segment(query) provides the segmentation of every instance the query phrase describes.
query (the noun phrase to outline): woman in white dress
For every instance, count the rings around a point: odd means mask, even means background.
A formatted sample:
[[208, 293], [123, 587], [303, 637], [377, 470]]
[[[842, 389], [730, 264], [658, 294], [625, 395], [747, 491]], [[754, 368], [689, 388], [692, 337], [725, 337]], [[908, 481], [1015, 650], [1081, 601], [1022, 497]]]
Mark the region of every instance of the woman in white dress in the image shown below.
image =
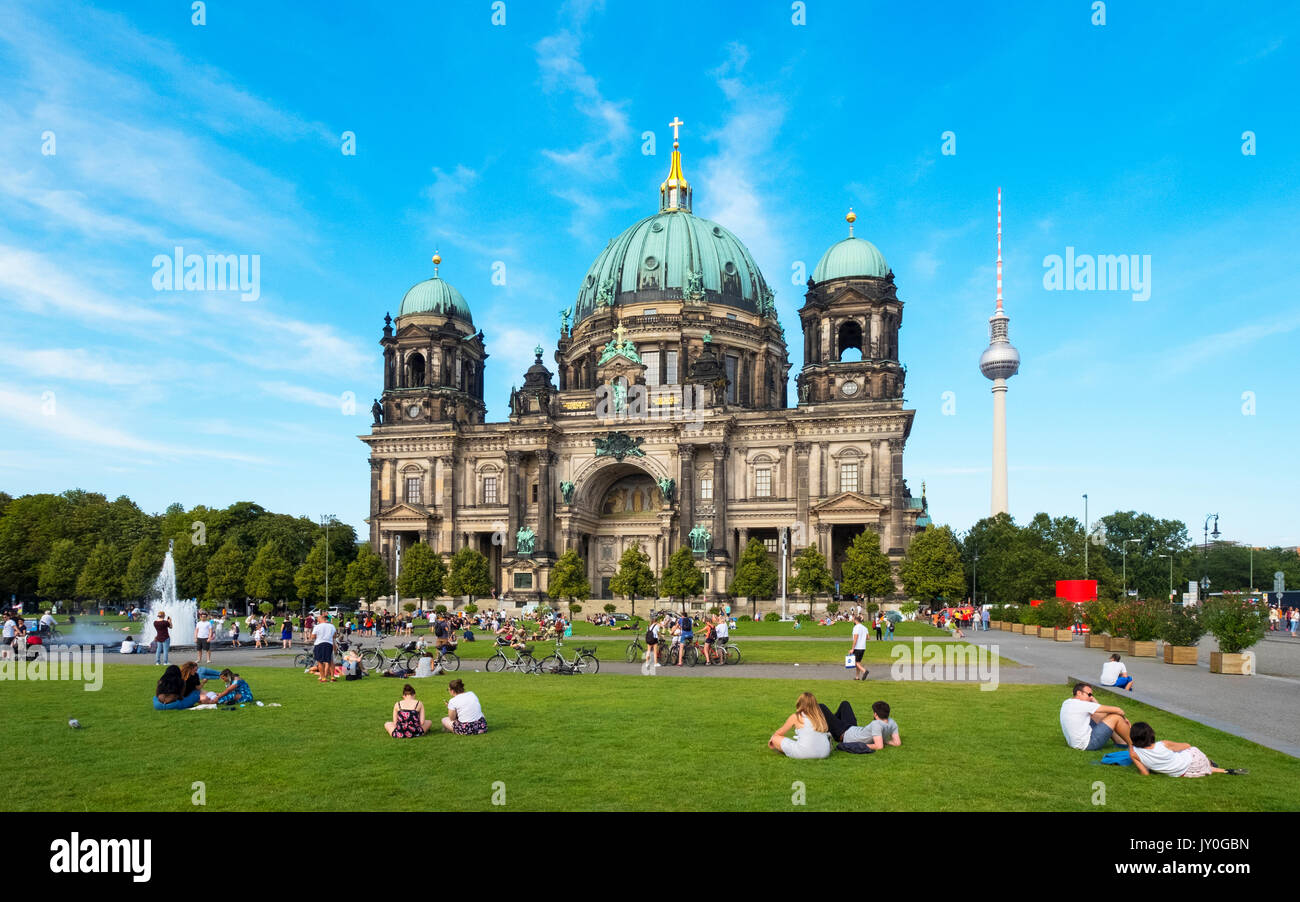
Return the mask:
[[[781, 752], [790, 758], [803, 759], [829, 758], [831, 751], [831, 743], [828, 725], [813, 693], [805, 692], [798, 697], [796, 710], [772, 736], [769, 741], [769, 748]], [[784, 735], [793, 727], [796, 736], [792, 740]]]

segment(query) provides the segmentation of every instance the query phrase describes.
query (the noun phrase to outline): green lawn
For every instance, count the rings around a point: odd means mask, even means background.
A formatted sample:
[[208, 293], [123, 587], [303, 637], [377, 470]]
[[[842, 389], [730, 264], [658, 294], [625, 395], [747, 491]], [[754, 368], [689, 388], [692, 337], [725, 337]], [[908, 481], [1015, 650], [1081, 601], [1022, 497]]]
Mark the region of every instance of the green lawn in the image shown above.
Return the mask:
[[[1183, 780], [1140, 776], [1130, 768], [1092, 766], [1101, 755], [1065, 748], [1056, 717], [1066, 687], [1005, 685], [993, 692], [954, 684], [773, 680], [677, 680], [627, 676], [531, 677], [513, 674], [461, 674], [481, 697], [491, 730], [479, 737], [436, 736], [395, 741], [381, 731], [402, 683], [379, 678], [323, 685], [291, 669], [243, 668], [258, 698], [284, 706], [213, 712], [156, 712], [148, 705], [156, 668], [108, 664], [101, 692], [84, 692], [79, 684], [11, 682], [0, 685], [0, 754], [14, 775], [0, 801], [2, 810], [193, 810], [194, 781], [205, 783], [206, 807], [213, 810], [490, 810], [494, 784], [504, 785], [507, 808], [519, 810], [789, 810], [801, 783], [809, 810], [1295, 810], [1300, 761], [1124, 698], [1130, 717], [1152, 721], [1159, 736], [1195, 743], [1221, 764], [1250, 767], [1252, 776]], [[810, 690], [833, 706], [848, 696], [862, 713], [881, 695], [892, 703], [904, 744], [867, 757], [836, 753], [827, 761], [792, 761], [765, 749], [766, 739], [789, 713], [800, 690]], [[445, 684], [431, 678], [417, 687], [434, 717], [441, 713]], [[710, 791], [685, 794], [672, 790], [683, 775], [711, 774]], [[1096, 781], [1105, 782], [1105, 806], [1094, 806]], [[69, 729], [70, 717], [78, 718], [85, 729]], [[429, 792], [430, 778], [447, 791]]]

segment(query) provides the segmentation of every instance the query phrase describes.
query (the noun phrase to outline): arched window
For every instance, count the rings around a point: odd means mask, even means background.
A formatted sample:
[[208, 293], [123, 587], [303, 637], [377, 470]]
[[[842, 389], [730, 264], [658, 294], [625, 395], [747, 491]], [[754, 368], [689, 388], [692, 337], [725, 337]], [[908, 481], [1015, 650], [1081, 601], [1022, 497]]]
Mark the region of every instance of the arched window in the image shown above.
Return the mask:
[[850, 361], [861, 360], [863, 356], [863, 334], [861, 325], [855, 320], [847, 320], [839, 326], [837, 346], [839, 350], [839, 361]]

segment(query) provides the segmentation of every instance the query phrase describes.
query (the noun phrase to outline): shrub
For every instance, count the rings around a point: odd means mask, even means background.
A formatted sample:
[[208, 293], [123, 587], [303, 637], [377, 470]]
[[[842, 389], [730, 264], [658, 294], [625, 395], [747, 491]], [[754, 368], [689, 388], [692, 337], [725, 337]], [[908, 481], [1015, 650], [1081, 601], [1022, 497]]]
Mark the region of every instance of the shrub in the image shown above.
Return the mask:
[[[413, 613], [417, 609], [417, 605], [413, 602], [408, 602], [403, 604], [403, 610], [408, 613]], [[467, 606], [466, 610], [469, 611], [469, 606]], [[473, 613], [472, 611], [469, 613]]]
[[1010, 623], [1022, 623], [1021, 619], [1020, 606], [1016, 605], [1005, 605], [1002, 609], [1002, 615], [1001, 619], [1005, 622]]
[[464, 611], [468, 614], [472, 615], [476, 613], [479, 609], [477, 604], [471, 602], [465, 605]]
[[1073, 623], [1074, 613], [1072, 604], [1055, 597], [1043, 601], [1037, 608], [1038, 618], [1038, 623], [1043, 626], [1051, 628], [1062, 629], [1069, 628]]
[[1026, 625], [1035, 626], [1039, 625], [1039, 610], [1037, 606], [1028, 605], [1020, 606], [1019, 613], [1019, 622]]
[[742, 615], [737, 618], [737, 622], [753, 622], [753, 618], [749, 615]]
[[1112, 616], [1116, 605], [1112, 600], [1098, 599], [1084, 603], [1084, 616], [1092, 635], [1106, 634], [1115, 635], [1113, 631]]
[[435, 608], [435, 613], [439, 614], [443, 614], [447, 613], [447, 609], [446, 605], [442, 604], [438, 604]]
[[999, 604], [990, 605], [989, 614], [991, 622], [1004, 620], [1003, 613], [1006, 606]]
[[1167, 607], [1162, 602], [1151, 600], [1144, 601], [1136, 600], [1119, 603], [1111, 616], [1115, 636], [1143, 642], [1155, 640], [1165, 619]]
[[879, 611], [880, 607], [878, 603], [871, 602], [867, 606], [867, 612], [871, 614], [875, 614]]
[[764, 622], [780, 622], [780, 615], [773, 611], [768, 613], [763, 618]]
[[616, 609], [615, 605], [611, 603], [608, 603], [603, 606], [603, 610], [608, 614], [614, 613]]
[[813, 616], [805, 612], [802, 612], [795, 615], [795, 620], [801, 623], [805, 623], [813, 621]]
[[569, 603], [569, 610], [571, 615], [575, 615], [580, 614], [583, 609], [581, 605], [576, 603]]
[[1195, 646], [1208, 630], [1207, 626], [1194, 608], [1187, 608], [1180, 606], [1171, 606], [1161, 624], [1159, 638], [1173, 646]]
[[1225, 593], [1222, 597], [1208, 599], [1203, 605], [1199, 619], [1216, 638], [1221, 653], [1236, 654], [1256, 644], [1264, 637], [1268, 624], [1267, 610], [1265, 606], [1238, 593]]
[[721, 608], [717, 606], [708, 608], [708, 613], [712, 615], [720, 615], [722, 612]]
[[832, 615], [836, 614], [838, 611], [840, 606], [838, 602], [831, 601], [833, 602], [828, 602], [826, 608], [828, 613]]
[[900, 612], [909, 618], [913, 616], [918, 612], [920, 605], [915, 601], [909, 600], [900, 605]]

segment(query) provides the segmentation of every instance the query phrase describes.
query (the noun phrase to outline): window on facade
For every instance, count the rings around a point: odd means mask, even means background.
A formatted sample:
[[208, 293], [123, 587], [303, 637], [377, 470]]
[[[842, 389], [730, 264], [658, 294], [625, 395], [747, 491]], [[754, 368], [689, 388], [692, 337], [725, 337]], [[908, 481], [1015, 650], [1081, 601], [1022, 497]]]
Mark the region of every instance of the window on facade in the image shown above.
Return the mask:
[[640, 352], [641, 359], [646, 368], [645, 378], [647, 386], [656, 386], [660, 384], [659, 379], [660, 375], [659, 350], [645, 350]]
[[678, 383], [677, 370], [677, 365], [678, 351], [665, 351], [666, 356], [665, 365], [665, 383], [670, 385]]
[[712, 477], [702, 477], [700, 480], [700, 496], [701, 500], [712, 500], [713, 496], [713, 481]]
[[408, 503], [417, 504], [421, 503], [421, 483], [422, 481], [420, 477], [408, 477], [406, 480], [406, 500]]
[[737, 320], [737, 315], [733, 313], [727, 313], [726, 316], [728, 320]]
[[498, 504], [497, 477], [493, 476], [486, 476], [483, 483], [484, 499], [484, 504]]
[[858, 491], [858, 464], [855, 462], [847, 462], [840, 465], [840, 492], [854, 491]]
[[767, 538], [762, 541], [768, 554], [775, 555], [778, 550], [778, 540], [775, 538]]
[[757, 497], [771, 497], [771, 468], [760, 468], [756, 470], [756, 491], [755, 493]]
[[643, 316], [653, 316], [657, 315], [657, 309], [653, 308], [647, 308], [643, 310]]
[[725, 370], [728, 381], [726, 401], [730, 404], [735, 404], [737, 394], [737, 377], [738, 357], [729, 355], [725, 359]]
[[533, 574], [530, 572], [516, 572], [514, 575], [514, 587], [517, 589], [531, 589], [533, 585]]

